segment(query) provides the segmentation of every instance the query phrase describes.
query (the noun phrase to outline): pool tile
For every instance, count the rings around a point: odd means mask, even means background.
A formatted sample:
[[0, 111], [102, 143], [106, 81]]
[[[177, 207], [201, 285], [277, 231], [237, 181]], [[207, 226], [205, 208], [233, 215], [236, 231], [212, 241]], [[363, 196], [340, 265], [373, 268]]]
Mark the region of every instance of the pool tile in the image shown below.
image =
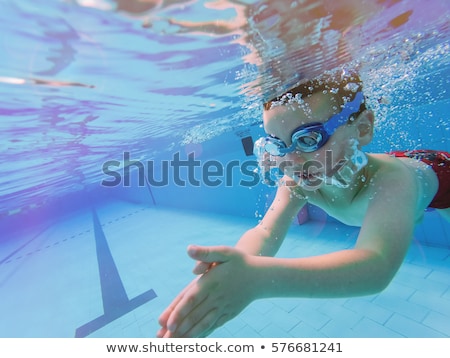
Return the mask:
[[274, 324], [269, 324], [271, 325], [266, 326], [260, 333], [262, 337], [273, 338], [290, 338], [293, 336], [289, 333], [288, 333], [285, 329]]
[[272, 310], [265, 314], [264, 317], [271, 325], [276, 325], [283, 328], [285, 331], [289, 331], [291, 329], [300, 322], [300, 319], [294, 315], [287, 312], [283, 310], [276, 306], [274, 306]]
[[357, 323], [361, 319], [360, 315], [347, 308], [342, 305], [338, 304], [332, 300], [328, 300], [318, 309], [321, 313], [328, 317], [335, 322], [345, 322], [345, 326], [351, 327]]
[[356, 338], [401, 338], [404, 336], [393, 330], [389, 329], [389, 328], [374, 321], [368, 318], [364, 318], [356, 324], [353, 328], [354, 336]]
[[301, 322], [297, 325], [292, 328], [289, 332], [293, 337], [300, 338], [326, 338], [327, 336], [318, 329], [313, 326], [311, 326], [305, 321], [306, 322]]
[[[442, 296], [442, 298], [450, 301], [450, 286]], [[449, 303], [450, 305], [450, 302]]]
[[432, 270], [427, 278], [418, 277], [410, 274], [404, 274], [400, 273], [395, 276], [395, 281], [402, 285], [415, 290], [419, 288], [420, 290], [440, 295], [444, 293], [448, 287], [448, 283], [450, 279], [450, 277], [448, 277], [447, 283], [437, 280], [441, 277], [438, 276], [436, 280], [432, 279]]
[[325, 337], [332, 338], [353, 338], [355, 337], [355, 333], [352, 329], [348, 324], [343, 324], [343, 322], [338, 320], [330, 320], [320, 331]]
[[411, 302], [422, 306], [428, 308], [426, 309], [432, 310], [448, 317], [450, 323], [450, 303], [447, 299], [442, 298], [440, 293], [435, 293], [428, 291], [423, 292], [418, 290], [409, 300]]
[[[260, 333], [266, 326], [270, 324], [270, 320], [268, 320], [266, 315], [269, 311], [265, 313], [261, 313], [258, 309], [255, 308], [253, 303], [243, 311], [240, 316], [241, 320], [245, 322], [245, 324], [253, 328], [256, 332]], [[272, 307], [273, 309], [273, 304]]]
[[[234, 333], [232, 337], [237, 338], [261, 338], [264, 337], [260, 335], [260, 333], [255, 330], [254, 329], [253, 327], [246, 325], [239, 330], [235, 332]], [[224, 337], [219, 335], [219, 336], [216, 337]]]
[[421, 322], [428, 313], [428, 309], [420, 305], [415, 304], [398, 298], [394, 296], [380, 295], [375, 299], [374, 303], [388, 310], [402, 314], [405, 316], [418, 322]]
[[428, 316], [424, 319], [423, 324], [431, 328], [439, 331], [444, 335], [447, 337], [450, 337], [450, 333], [449, 316], [445, 315], [442, 314], [437, 312], [431, 311]]
[[319, 330], [326, 324], [330, 321], [330, 317], [327, 315], [322, 313], [316, 309], [312, 309], [308, 305], [301, 304], [295, 309], [291, 313], [296, 315], [302, 322], [306, 323], [310, 327]]
[[438, 338], [447, 337], [439, 331], [430, 328], [420, 323], [406, 317], [400, 314], [395, 313], [384, 326], [406, 337], [415, 338]]
[[350, 299], [346, 302], [345, 307], [354, 312], [362, 316], [370, 319], [379, 324], [383, 324], [393, 315], [392, 311], [382, 307], [374, 303], [369, 302], [358, 297], [359, 298], [354, 298]]

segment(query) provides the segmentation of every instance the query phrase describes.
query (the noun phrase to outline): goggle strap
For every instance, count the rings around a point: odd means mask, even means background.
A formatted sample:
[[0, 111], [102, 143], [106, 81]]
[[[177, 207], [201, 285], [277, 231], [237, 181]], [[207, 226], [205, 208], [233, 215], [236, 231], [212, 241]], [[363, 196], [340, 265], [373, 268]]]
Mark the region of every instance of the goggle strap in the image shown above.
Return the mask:
[[324, 122], [324, 127], [327, 133], [331, 136], [339, 126], [343, 125], [347, 122], [351, 115], [359, 111], [360, 107], [364, 100], [364, 94], [360, 91], [356, 93], [354, 98], [351, 102], [347, 102], [341, 112], [332, 116], [325, 124]]

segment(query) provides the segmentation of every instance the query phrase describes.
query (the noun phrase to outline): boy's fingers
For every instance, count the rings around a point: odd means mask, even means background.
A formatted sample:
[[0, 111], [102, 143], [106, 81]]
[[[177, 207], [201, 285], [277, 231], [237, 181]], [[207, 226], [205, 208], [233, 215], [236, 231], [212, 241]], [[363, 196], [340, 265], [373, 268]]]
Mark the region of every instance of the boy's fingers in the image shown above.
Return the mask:
[[168, 330], [167, 330], [162, 338], [173, 338], [172, 332], [171, 332]]
[[157, 332], [156, 337], [159, 338], [163, 338], [167, 332], [167, 329], [166, 328], [162, 328]]
[[211, 265], [211, 263], [207, 263], [199, 261], [198, 261], [195, 266], [193, 270], [193, 273], [197, 275], [200, 275], [205, 273], [210, 269]]
[[171, 313], [173, 309], [169, 307], [161, 313], [161, 314], [158, 319], [159, 324], [163, 327], [166, 327], [167, 323], [167, 320]]
[[161, 326], [163, 327], [167, 327], [167, 322], [170, 316], [174, 310], [183, 298], [185, 294], [195, 282], [197, 280], [195, 280], [192, 282], [182, 290], [162, 313], [159, 317], [158, 321]]
[[199, 318], [195, 323], [190, 325], [180, 326], [178, 333], [181, 337], [189, 338], [200, 337], [204, 335], [207, 332], [211, 331], [215, 321], [217, 320], [217, 313], [218, 309], [216, 307], [210, 311], [206, 313], [203, 317]]
[[167, 329], [171, 331], [172, 333], [177, 331], [177, 335], [180, 326], [184, 326], [187, 324], [195, 323], [199, 316], [201, 317], [203, 312], [205, 308], [202, 304], [208, 298], [209, 292], [199, 291], [195, 289], [185, 295], [183, 298], [172, 312], [167, 322]]
[[188, 248], [188, 254], [191, 258], [207, 263], [219, 262], [223, 262], [228, 261], [233, 254], [235, 249], [227, 246], [221, 246], [205, 247], [190, 245]]
[[158, 320], [159, 324], [163, 327], [166, 327], [167, 325], [167, 321], [170, 316], [172, 312], [181, 300], [183, 296], [183, 291], [181, 294], [177, 296], [163, 312], [160, 316]]

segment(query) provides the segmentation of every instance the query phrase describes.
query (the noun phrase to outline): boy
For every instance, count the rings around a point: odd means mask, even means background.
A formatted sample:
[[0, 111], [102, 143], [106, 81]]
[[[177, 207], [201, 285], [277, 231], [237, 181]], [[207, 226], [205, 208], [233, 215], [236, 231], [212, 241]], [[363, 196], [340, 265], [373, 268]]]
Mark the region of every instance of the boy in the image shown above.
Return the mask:
[[[259, 224], [245, 233], [234, 247], [207, 247], [189, 246], [188, 255], [198, 262], [193, 272], [200, 275], [184, 289], [160, 317], [161, 328], [157, 337], [204, 337], [235, 316], [254, 300], [269, 297], [345, 297], [372, 294], [382, 291], [390, 282], [401, 264], [410, 244], [415, 224], [420, 221], [426, 208], [430, 206], [439, 208], [441, 213], [448, 218], [450, 213], [450, 154], [443, 152], [426, 151], [396, 152], [389, 154], [364, 154], [360, 148], [372, 141], [374, 116], [365, 106], [361, 82], [357, 75], [344, 73], [330, 74], [300, 85], [284, 95], [264, 105], [263, 123], [268, 137], [257, 141], [256, 148], [264, 178], [270, 181], [270, 168], [277, 166], [283, 171], [273, 203]], [[330, 215], [346, 224], [362, 227], [353, 249], [307, 258], [274, 258], [293, 219], [301, 208], [308, 202], [322, 208]]]

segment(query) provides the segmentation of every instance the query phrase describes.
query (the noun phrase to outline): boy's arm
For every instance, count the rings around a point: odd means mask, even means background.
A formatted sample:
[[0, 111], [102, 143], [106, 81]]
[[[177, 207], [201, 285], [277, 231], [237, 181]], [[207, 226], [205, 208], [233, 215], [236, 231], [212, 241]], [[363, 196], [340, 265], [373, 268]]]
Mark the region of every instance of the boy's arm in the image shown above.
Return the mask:
[[[243, 234], [235, 246], [239, 250], [247, 254], [257, 256], [274, 256], [280, 247], [294, 218], [307, 201], [294, 195], [290, 189], [284, 185], [280, 185], [277, 190], [276, 195], [271, 205], [265, 214], [261, 222], [257, 225]], [[192, 271], [196, 274], [203, 274], [211, 268], [212, 263], [199, 260]], [[280, 182], [288, 182], [290, 178], [284, 177]]]
[[[291, 224], [293, 219], [301, 208], [306, 204], [306, 200], [301, 199], [292, 194], [291, 190], [285, 186], [279, 185], [276, 195], [270, 207], [262, 220], [258, 225], [244, 233], [236, 245], [236, 251], [251, 256], [272, 256], [276, 254]], [[173, 313], [183, 306], [183, 302], [189, 297], [193, 300], [199, 288], [199, 279], [203, 278], [199, 276], [186, 287], [172, 302], [161, 315], [159, 319], [162, 329], [158, 332], [158, 336], [162, 337], [170, 333], [168, 330], [168, 322]], [[201, 256], [192, 257], [198, 261], [194, 269], [194, 273], [199, 275], [204, 274], [214, 265], [223, 260], [221, 256], [204, 254], [208, 248], [203, 248]], [[192, 256], [196, 250], [191, 247], [187, 252]], [[233, 252], [232, 248], [228, 247], [221, 247], [221, 249], [226, 251]], [[207, 293], [208, 288], [202, 290]], [[246, 276], [245, 271], [242, 275]]]
[[306, 200], [300, 198], [294, 195], [288, 187], [280, 185], [277, 190], [276, 195], [271, 205], [258, 225], [248, 231], [243, 235], [235, 246], [238, 249], [250, 255], [261, 256], [274, 256], [277, 252], [283, 241], [285, 236], [291, 225], [293, 220], [301, 208], [306, 204]]
[[416, 180], [407, 169], [399, 169], [391, 173], [389, 172], [378, 173], [372, 185], [373, 198], [369, 202], [368, 208], [355, 247], [349, 250], [344, 250], [314, 257], [290, 259], [249, 258], [248, 264], [256, 274], [254, 284], [258, 287], [259, 297], [287, 296], [306, 297], [345, 297], [377, 293], [384, 289], [390, 282], [403, 261], [409, 246], [412, 237], [418, 210], [419, 192]]

